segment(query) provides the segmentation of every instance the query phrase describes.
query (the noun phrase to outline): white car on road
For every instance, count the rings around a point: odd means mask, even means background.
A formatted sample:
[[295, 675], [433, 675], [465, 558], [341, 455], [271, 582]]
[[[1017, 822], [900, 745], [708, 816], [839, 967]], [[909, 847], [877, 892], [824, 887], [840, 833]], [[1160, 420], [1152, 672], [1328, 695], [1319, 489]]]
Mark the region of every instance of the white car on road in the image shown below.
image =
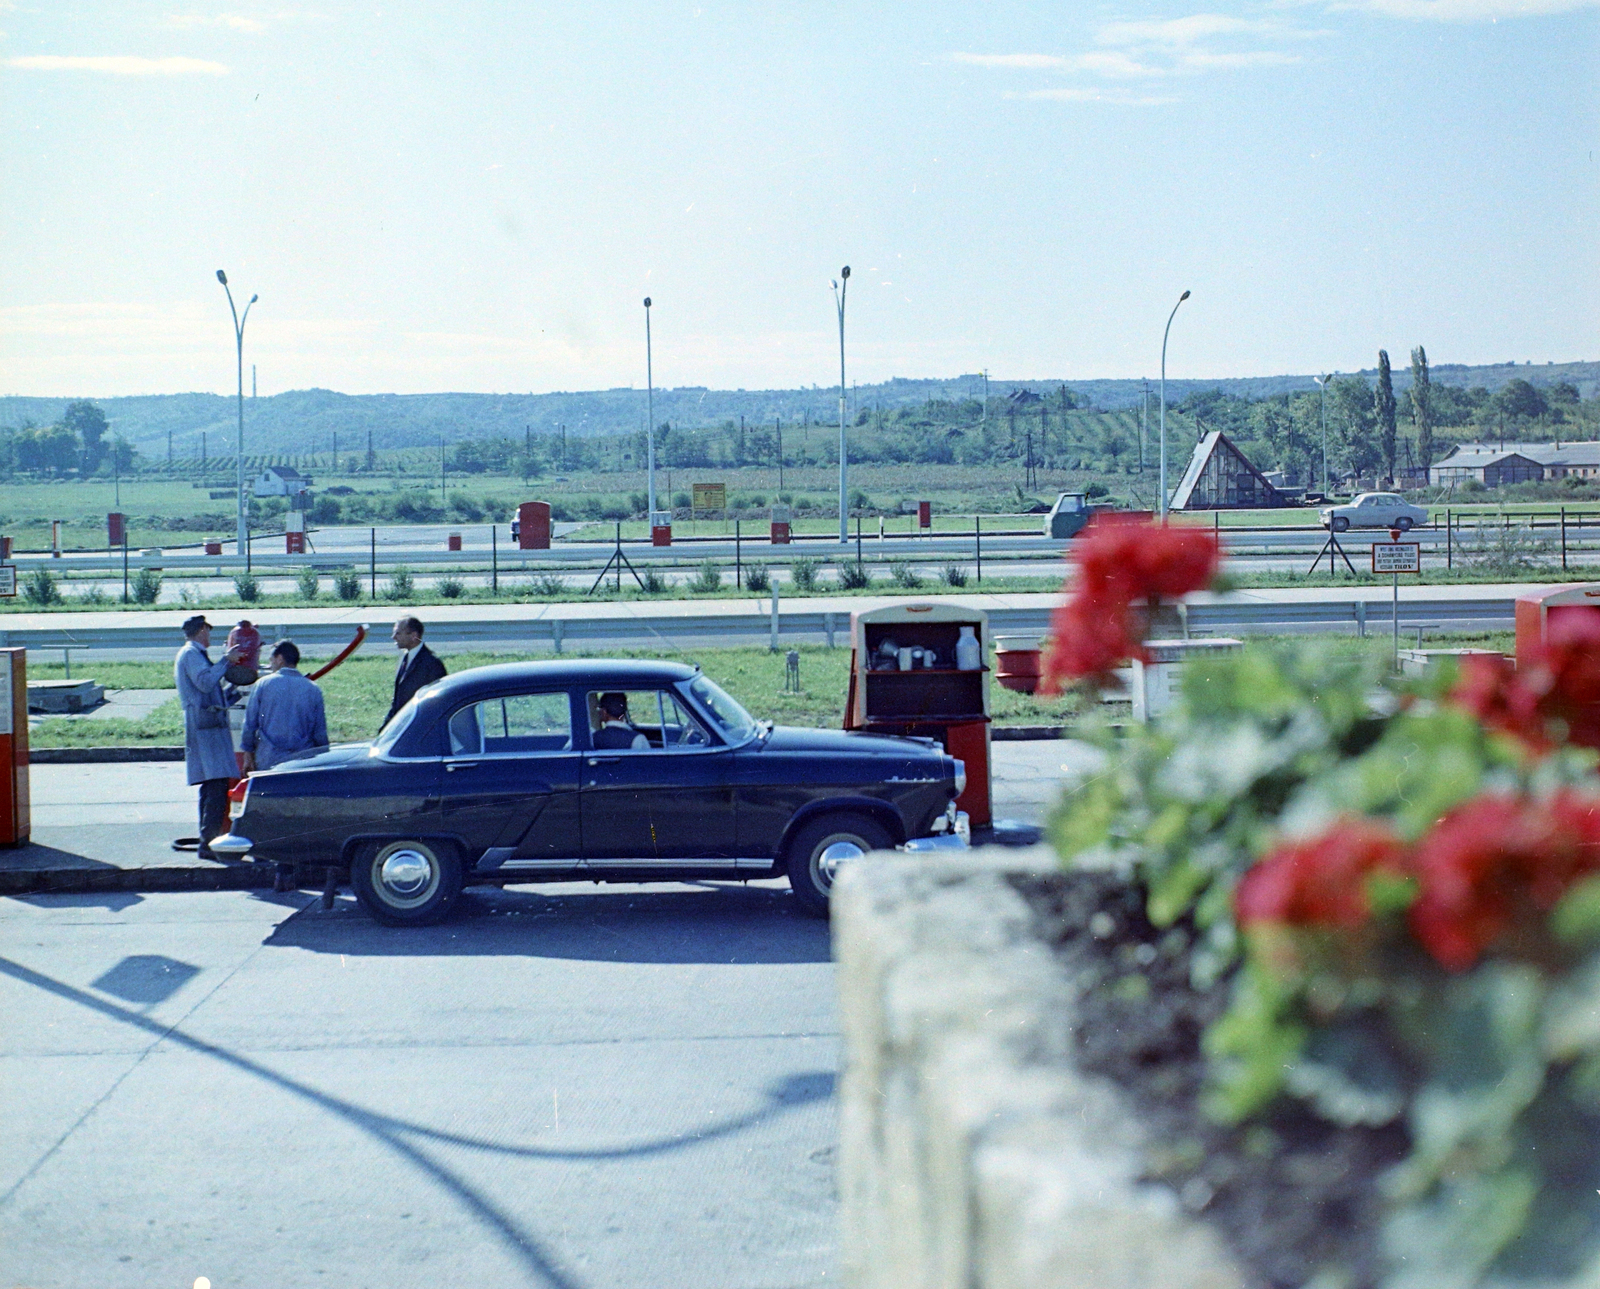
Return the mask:
[[1427, 509], [1407, 502], [1396, 493], [1365, 493], [1357, 495], [1349, 504], [1324, 507], [1320, 512], [1321, 524], [1335, 532], [1342, 532], [1352, 528], [1387, 528], [1407, 531], [1415, 526], [1428, 523]]

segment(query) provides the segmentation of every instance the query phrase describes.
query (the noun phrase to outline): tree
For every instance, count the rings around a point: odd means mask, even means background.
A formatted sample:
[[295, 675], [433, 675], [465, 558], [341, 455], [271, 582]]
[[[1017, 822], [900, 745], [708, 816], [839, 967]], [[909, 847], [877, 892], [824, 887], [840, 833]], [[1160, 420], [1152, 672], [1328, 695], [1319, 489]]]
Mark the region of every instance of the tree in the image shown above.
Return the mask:
[[61, 424], [81, 440], [84, 456], [84, 473], [91, 473], [97, 468], [104, 456], [105, 448], [102, 441], [108, 427], [108, 422], [102, 410], [91, 401], [79, 400], [69, 404], [63, 415]]
[[1424, 472], [1432, 465], [1433, 445], [1433, 416], [1432, 393], [1428, 362], [1424, 347], [1418, 346], [1411, 351], [1411, 370], [1413, 381], [1410, 393], [1412, 415], [1417, 435], [1417, 448], [1418, 464]]
[[1378, 356], [1378, 383], [1374, 398], [1374, 410], [1378, 427], [1382, 462], [1386, 479], [1392, 481], [1396, 472], [1396, 399], [1393, 391], [1390, 360], [1386, 350], [1380, 350]]
[[1497, 409], [1513, 420], [1532, 420], [1543, 416], [1548, 410], [1546, 400], [1537, 388], [1523, 378], [1513, 378], [1494, 395], [1493, 403]]

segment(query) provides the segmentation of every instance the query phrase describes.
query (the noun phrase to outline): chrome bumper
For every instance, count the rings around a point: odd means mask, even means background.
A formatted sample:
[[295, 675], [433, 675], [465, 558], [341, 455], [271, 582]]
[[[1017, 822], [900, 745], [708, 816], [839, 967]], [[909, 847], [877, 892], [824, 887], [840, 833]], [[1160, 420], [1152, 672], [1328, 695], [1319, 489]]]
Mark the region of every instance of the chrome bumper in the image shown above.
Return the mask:
[[249, 853], [253, 846], [253, 841], [236, 833], [227, 833], [214, 838], [210, 843], [210, 848], [214, 853], [231, 856], [242, 856]]
[[917, 853], [970, 849], [970, 823], [968, 813], [956, 810], [953, 801], [945, 815], [934, 822], [936, 830], [932, 835], [911, 839], [896, 848], [902, 852]]

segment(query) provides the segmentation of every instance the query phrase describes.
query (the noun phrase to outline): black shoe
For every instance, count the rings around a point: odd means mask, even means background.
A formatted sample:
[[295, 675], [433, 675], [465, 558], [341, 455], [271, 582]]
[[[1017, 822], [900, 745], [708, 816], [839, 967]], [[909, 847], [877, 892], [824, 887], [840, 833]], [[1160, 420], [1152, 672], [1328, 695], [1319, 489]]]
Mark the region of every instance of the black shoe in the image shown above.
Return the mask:
[[200, 846], [197, 851], [198, 857], [204, 860], [220, 862], [223, 859], [207, 846]]

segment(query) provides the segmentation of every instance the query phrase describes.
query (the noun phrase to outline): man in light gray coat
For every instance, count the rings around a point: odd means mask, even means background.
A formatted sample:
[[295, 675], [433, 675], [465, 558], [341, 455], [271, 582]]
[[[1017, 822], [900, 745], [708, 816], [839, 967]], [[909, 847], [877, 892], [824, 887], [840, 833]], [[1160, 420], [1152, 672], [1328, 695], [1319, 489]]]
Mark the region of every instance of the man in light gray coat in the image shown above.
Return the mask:
[[220, 683], [228, 665], [244, 655], [242, 646], [228, 651], [224, 658], [214, 663], [209, 658], [211, 627], [202, 614], [184, 621], [185, 644], [175, 658], [175, 681], [184, 713], [187, 783], [199, 786], [199, 856], [215, 860], [209, 842], [223, 832], [227, 822], [229, 781], [239, 776], [226, 707]]
[[240, 743], [245, 771], [264, 770], [307, 751], [326, 748], [328, 742], [323, 693], [317, 685], [299, 672], [300, 652], [293, 641], [285, 639], [274, 645], [269, 659], [270, 674], [255, 685], [248, 700]]

